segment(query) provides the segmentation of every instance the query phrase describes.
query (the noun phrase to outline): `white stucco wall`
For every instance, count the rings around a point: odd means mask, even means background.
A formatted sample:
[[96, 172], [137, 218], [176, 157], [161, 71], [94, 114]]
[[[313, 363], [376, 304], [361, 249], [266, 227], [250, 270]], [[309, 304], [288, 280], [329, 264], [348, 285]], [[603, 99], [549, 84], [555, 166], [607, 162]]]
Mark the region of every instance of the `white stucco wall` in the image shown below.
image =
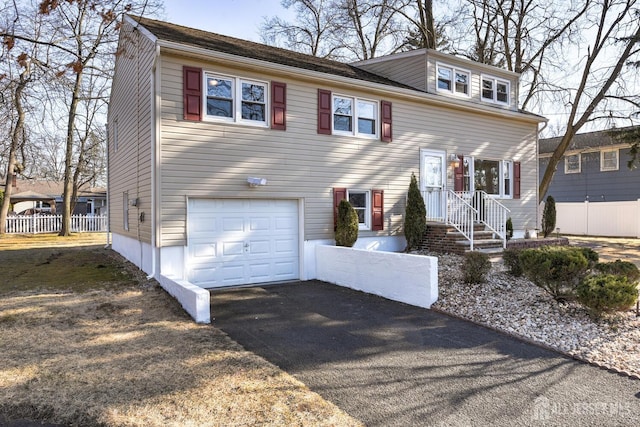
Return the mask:
[[112, 233], [112, 248], [123, 256], [129, 261], [134, 264], [143, 271], [149, 275], [153, 274], [152, 249], [150, 244], [116, 233]]
[[429, 308], [438, 298], [438, 287], [437, 258], [433, 257], [407, 254], [364, 250], [326, 245], [315, 247], [317, 279], [321, 280], [419, 307]]
[[199, 287], [191, 284], [183, 280], [178, 280], [161, 275], [155, 278], [168, 293], [178, 300], [187, 313], [198, 323], [211, 323], [210, 310], [210, 294], [208, 290]]
[[[406, 246], [406, 239], [402, 236], [380, 236], [376, 237], [359, 237], [354, 245], [354, 248], [371, 251], [400, 252], [404, 250]], [[302, 280], [312, 280], [317, 278], [316, 263], [316, 247], [327, 245], [331, 246], [335, 245], [335, 240], [324, 239], [326, 240], [309, 240], [304, 242], [302, 259], [303, 257], [303, 269], [301, 277]]]

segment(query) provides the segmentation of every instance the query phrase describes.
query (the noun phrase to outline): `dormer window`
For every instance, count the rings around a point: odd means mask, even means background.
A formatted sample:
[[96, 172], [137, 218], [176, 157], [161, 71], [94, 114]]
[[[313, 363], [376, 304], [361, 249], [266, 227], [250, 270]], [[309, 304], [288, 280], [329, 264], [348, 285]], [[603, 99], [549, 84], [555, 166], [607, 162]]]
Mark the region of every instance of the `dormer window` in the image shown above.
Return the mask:
[[488, 76], [482, 76], [481, 81], [481, 97], [483, 101], [509, 105], [509, 100], [510, 84], [508, 81]]
[[469, 89], [470, 73], [465, 70], [458, 69], [454, 67], [442, 64], [437, 64], [437, 91], [446, 92], [458, 95], [469, 96]]

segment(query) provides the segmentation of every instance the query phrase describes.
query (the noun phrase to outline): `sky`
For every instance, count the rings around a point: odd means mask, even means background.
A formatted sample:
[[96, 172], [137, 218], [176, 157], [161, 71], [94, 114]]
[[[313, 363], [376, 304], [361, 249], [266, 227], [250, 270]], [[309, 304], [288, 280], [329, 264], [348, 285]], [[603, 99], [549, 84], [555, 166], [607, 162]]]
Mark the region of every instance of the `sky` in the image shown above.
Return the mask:
[[164, 0], [166, 16], [166, 21], [174, 23], [216, 33], [235, 37], [260, 43], [259, 27], [265, 17], [280, 16], [288, 20], [293, 16], [291, 12], [281, 6], [281, 0]]

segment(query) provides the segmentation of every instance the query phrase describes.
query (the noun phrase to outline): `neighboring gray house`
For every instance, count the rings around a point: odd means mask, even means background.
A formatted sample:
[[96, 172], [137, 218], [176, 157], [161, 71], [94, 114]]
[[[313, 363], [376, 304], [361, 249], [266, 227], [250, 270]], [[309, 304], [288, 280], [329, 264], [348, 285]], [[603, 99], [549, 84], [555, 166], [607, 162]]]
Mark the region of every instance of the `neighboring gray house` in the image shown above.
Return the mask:
[[[37, 179], [18, 179], [14, 177], [11, 192], [11, 202], [13, 206], [13, 213], [18, 214], [24, 213], [25, 214], [42, 213], [61, 214], [63, 206], [63, 197], [62, 197], [64, 185], [63, 181], [56, 181]], [[76, 201], [74, 205], [73, 215], [95, 215], [106, 214], [106, 189], [102, 187], [92, 187], [84, 186], [79, 189]]]
[[341, 63], [155, 20], [126, 16], [122, 25], [108, 115], [109, 147], [109, 218], [114, 248], [177, 295], [187, 289], [315, 278], [316, 245], [333, 244], [335, 205], [346, 197], [358, 211], [360, 228], [356, 247], [392, 251], [404, 250], [403, 222], [406, 196], [412, 172], [418, 177], [421, 189], [431, 202], [430, 217], [441, 218], [454, 189], [469, 192], [482, 189], [508, 211], [517, 230], [534, 229], [537, 222], [537, 146], [539, 125], [545, 118], [518, 110], [518, 74], [425, 49], [350, 64]]
[[[558, 166], [550, 185], [547, 194], [553, 196], [556, 202], [598, 202], [635, 201], [640, 199], [640, 171], [636, 169], [629, 169], [626, 164], [630, 158], [630, 143], [621, 141], [618, 136], [622, 132], [637, 129], [638, 127], [623, 128], [579, 134], [575, 136]], [[555, 138], [541, 139], [539, 143], [539, 175], [541, 180], [552, 153], [560, 142], [560, 137]]]

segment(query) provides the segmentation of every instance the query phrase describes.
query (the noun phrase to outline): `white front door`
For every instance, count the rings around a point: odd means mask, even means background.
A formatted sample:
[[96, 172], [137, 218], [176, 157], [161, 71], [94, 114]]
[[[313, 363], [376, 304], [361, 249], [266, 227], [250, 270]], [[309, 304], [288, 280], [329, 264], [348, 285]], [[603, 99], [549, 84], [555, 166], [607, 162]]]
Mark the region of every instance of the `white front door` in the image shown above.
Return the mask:
[[190, 283], [207, 288], [297, 279], [299, 274], [298, 206], [296, 200], [216, 199], [189, 199], [188, 222], [188, 253], [187, 276]]
[[420, 149], [420, 155], [421, 159], [420, 164], [420, 188], [424, 198], [427, 215], [427, 220], [438, 221], [443, 221], [445, 210], [445, 197], [444, 192], [446, 189], [446, 152], [438, 150], [434, 150]]

